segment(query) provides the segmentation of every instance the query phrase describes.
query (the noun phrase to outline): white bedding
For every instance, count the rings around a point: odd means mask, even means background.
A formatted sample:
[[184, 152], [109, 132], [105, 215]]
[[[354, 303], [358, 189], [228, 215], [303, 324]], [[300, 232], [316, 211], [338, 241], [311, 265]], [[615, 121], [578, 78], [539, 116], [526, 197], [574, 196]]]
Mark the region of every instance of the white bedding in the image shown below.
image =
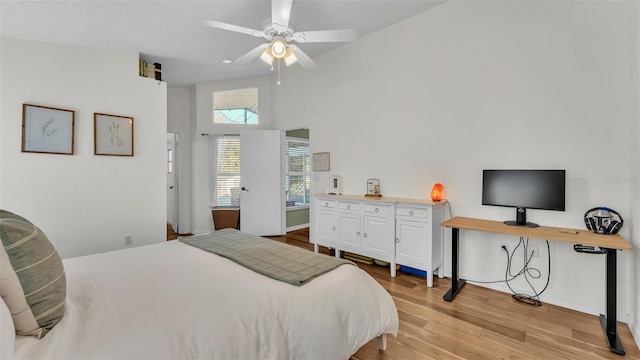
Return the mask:
[[396, 334], [398, 327], [397, 310], [389, 294], [368, 274], [355, 266], [343, 265], [301, 287], [290, 285], [255, 273], [221, 257], [175, 241], [64, 260], [67, 283], [66, 315], [42, 340], [17, 336], [14, 358], [61, 359], [81, 358], [140, 359], [347, 359], [368, 341], [384, 333]]

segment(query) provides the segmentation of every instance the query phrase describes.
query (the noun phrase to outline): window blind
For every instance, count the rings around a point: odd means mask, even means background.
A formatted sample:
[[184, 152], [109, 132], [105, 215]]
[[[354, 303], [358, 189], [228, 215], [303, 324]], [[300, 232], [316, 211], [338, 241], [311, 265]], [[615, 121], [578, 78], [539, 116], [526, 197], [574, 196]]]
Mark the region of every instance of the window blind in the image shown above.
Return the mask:
[[240, 138], [236, 136], [225, 136], [218, 139], [216, 173], [217, 171], [216, 192], [216, 206], [240, 206]]
[[285, 185], [286, 203], [287, 207], [309, 205], [310, 181], [310, 166], [309, 145], [308, 140], [300, 139], [286, 139], [286, 145], [285, 168]]

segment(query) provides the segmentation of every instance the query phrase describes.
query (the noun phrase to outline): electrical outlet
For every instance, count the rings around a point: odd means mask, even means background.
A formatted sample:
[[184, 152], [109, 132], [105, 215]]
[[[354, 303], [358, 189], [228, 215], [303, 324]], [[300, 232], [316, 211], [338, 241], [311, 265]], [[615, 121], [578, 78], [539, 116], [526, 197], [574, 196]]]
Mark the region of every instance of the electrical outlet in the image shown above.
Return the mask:
[[124, 235], [125, 240], [124, 245], [132, 245], [133, 243], [133, 234], [129, 234], [131, 233]]

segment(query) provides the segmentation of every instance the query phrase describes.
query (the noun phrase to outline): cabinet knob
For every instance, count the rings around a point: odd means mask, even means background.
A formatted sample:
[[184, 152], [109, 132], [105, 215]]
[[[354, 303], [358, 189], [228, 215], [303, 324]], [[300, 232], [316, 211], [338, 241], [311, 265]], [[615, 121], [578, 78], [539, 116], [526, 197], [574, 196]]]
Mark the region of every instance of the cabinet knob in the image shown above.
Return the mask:
[[395, 241], [397, 243], [399, 243], [399, 238], [396, 238]]
[[410, 216], [413, 216], [414, 214], [413, 210], [412, 212], [411, 210], [409, 213]]
[[335, 231], [336, 227], [335, 229], [335, 225], [332, 229], [332, 231]]
[[363, 236], [364, 237], [366, 238], [367, 237], [367, 233], [364, 233]]
[[358, 236], [360, 236], [360, 232], [358, 230], [357, 235]]
[[349, 205], [347, 205], [347, 209], [350, 210], [351, 208], [351, 206]]
[[378, 213], [379, 212], [379, 208], [375, 208], [375, 212]]

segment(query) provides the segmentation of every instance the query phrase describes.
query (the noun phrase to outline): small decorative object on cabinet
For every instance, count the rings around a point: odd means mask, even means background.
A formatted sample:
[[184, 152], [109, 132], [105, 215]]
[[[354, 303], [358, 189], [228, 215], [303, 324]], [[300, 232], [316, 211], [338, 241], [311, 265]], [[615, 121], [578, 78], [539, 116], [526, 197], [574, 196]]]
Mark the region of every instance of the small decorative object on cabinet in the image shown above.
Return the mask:
[[431, 191], [431, 197], [432, 201], [441, 201], [443, 198], [444, 189], [442, 184], [438, 183], [435, 183]]
[[367, 182], [367, 192], [366, 197], [381, 197], [380, 184], [378, 179], [368, 179]]
[[343, 184], [343, 180], [342, 176], [337, 175], [333, 175], [329, 177], [328, 182], [327, 194], [336, 195], [340, 195], [342, 194]]

